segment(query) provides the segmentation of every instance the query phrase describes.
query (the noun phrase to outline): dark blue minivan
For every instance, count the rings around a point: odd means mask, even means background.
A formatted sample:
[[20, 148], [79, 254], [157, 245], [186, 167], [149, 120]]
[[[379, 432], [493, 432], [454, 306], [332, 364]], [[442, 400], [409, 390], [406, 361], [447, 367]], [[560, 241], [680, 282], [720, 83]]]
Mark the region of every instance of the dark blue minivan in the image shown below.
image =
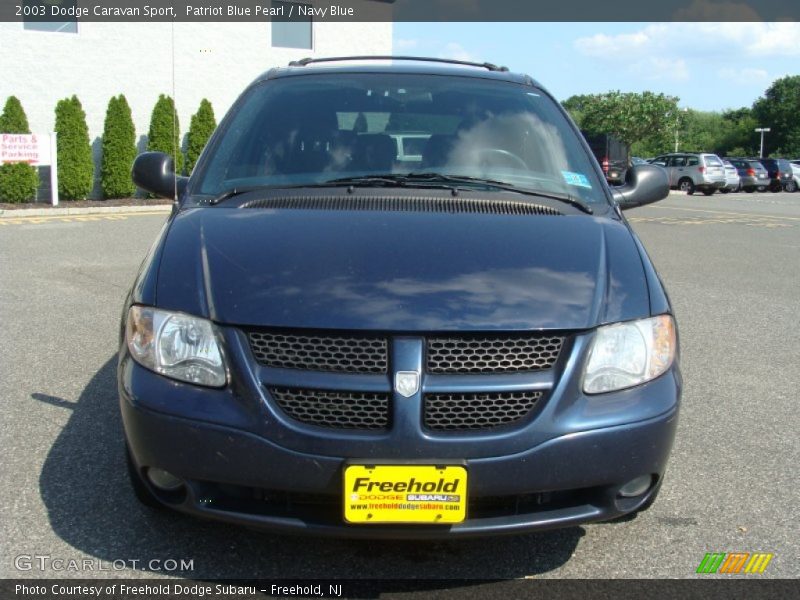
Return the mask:
[[676, 326], [667, 294], [643, 247], [620, 210], [664, 199], [669, 189], [663, 169], [648, 164], [631, 167], [622, 186], [611, 189], [583, 137], [557, 101], [533, 79], [493, 65], [413, 58], [359, 57], [355, 59], [307, 59], [265, 73], [244, 91], [213, 135], [190, 178], [176, 176], [171, 156], [143, 153], [134, 163], [133, 178], [140, 188], [175, 200], [174, 210], [143, 263], [124, 305], [117, 376], [131, 479], [136, 496], [146, 504], [273, 531], [349, 537], [434, 538], [516, 533], [612, 519], [648, 508], [661, 487], [676, 429], [681, 389]]

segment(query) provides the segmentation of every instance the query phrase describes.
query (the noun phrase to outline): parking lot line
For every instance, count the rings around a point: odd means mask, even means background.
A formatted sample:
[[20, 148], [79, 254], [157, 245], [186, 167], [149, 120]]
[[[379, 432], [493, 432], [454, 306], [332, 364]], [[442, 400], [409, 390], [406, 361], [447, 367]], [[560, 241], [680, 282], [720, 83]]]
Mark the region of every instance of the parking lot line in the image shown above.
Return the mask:
[[746, 213], [725, 211], [704, 209], [685, 208], [668, 206], [651, 206], [652, 209], [673, 210], [695, 212], [709, 213], [721, 216], [726, 215], [737, 216], [741, 216], [750, 218], [755, 217], [760, 217], [775, 220], [783, 220], [800, 221], [800, 217], [795, 217], [776, 215], [766, 215], [755, 213]]
[[7, 216], [0, 217], [0, 225], [41, 224], [51, 222], [60, 222], [69, 223], [74, 222], [119, 221], [128, 219], [129, 217], [142, 216], [166, 215], [165, 211], [144, 211], [140, 212], [120, 213], [110, 213], [106, 214], [102, 213], [62, 216], [64, 215], [19, 217]]

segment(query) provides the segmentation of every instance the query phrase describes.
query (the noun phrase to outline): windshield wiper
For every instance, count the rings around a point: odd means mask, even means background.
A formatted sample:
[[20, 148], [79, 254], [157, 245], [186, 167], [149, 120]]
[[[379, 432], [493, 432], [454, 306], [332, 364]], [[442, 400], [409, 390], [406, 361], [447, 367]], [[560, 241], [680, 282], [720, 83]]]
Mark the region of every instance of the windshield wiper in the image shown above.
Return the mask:
[[215, 205], [233, 197], [261, 189], [271, 189], [274, 187], [265, 185], [263, 186], [249, 186], [235, 187], [224, 191], [220, 193], [208, 202], [208, 204]]
[[493, 188], [538, 197], [550, 199], [566, 203], [571, 205], [588, 214], [593, 214], [593, 209], [587, 204], [569, 194], [561, 194], [554, 192], [539, 191], [526, 188], [522, 188], [509, 183], [497, 180], [467, 176], [455, 176], [442, 174], [433, 172], [427, 173], [409, 173], [406, 177], [411, 180], [418, 181], [444, 182], [456, 185], [460, 184], [469, 185], [484, 185]]
[[317, 188], [345, 186], [350, 187], [368, 186], [401, 187], [431, 187], [448, 189], [457, 194], [459, 185], [472, 186], [482, 186], [542, 198], [550, 199], [569, 204], [588, 214], [593, 214], [593, 209], [582, 201], [568, 194], [540, 191], [519, 187], [502, 181], [477, 177], [448, 175], [432, 172], [415, 173], [415, 172], [404, 174], [382, 174], [339, 178], [316, 183], [308, 183], [293, 185], [269, 185], [236, 187], [222, 192], [210, 201], [209, 205], [214, 205], [236, 196], [257, 190], [303, 188]]
[[[404, 175], [387, 174], [387, 175], [364, 176], [350, 177], [330, 180], [321, 182], [286, 185], [264, 185], [235, 187], [221, 192], [207, 203], [211, 205], [215, 205], [236, 196], [259, 190], [336, 187], [345, 186], [350, 187], [367, 186], [371, 187], [375, 186], [400, 187], [409, 184], [416, 185], [416, 182]], [[455, 190], [451, 185], [433, 181], [429, 184], [425, 181], [420, 181], [418, 187], [434, 187]]]
[[351, 186], [355, 187], [362, 186], [409, 187], [431, 187], [448, 189], [457, 193], [457, 189], [446, 181], [427, 178], [418, 178], [411, 174], [391, 174], [386, 174], [359, 176], [334, 179], [311, 185], [307, 187], [346, 186]]

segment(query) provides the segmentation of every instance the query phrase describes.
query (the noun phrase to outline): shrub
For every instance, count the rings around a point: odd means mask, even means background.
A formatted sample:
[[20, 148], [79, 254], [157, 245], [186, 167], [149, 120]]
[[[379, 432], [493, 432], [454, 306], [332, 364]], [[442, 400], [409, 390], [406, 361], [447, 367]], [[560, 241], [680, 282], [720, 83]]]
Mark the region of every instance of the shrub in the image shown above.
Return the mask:
[[137, 153], [135, 142], [135, 129], [129, 105], [124, 95], [110, 98], [106, 114], [102, 143], [101, 178], [101, 185], [104, 198], [119, 198], [132, 196], [135, 192], [135, 187], [131, 178], [131, 167]]
[[204, 98], [201, 102], [197, 113], [192, 116], [188, 135], [186, 157], [186, 169], [187, 173], [191, 173], [198, 159], [208, 140], [216, 127], [216, 121], [212, 106], [208, 100]]
[[55, 128], [57, 135], [57, 150], [59, 189], [60, 196], [66, 200], [84, 199], [92, 191], [94, 166], [85, 115], [77, 96], [59, 101], [55, 110]]
[[37, 169], [25, 163], [12, 163], [0, 166], [0, 201], [15, 203], [30, 201], [34, 199], [39, 183], [39, 179]]
[[[39, 180], [36, 168], [24, 163], [13, 163], [0, 166], [0, 201], [19, 203], [29, 201], [35, 198], [37, 188], [39, 184]], [[28, 120], [20, 102], [16, 97], [10, 96], [7, 100], [0, 118], [0, 133], [8, 133], [25, 134], [30, 133]]]
[[184, 160], [180, 147], [179, 123], [173, 99], [168, 96], [161, 94], [152, 112], [148, 137], [148, 150], [161, 152], [171, 155], [175, 162], [176, 173], [182, 173]]

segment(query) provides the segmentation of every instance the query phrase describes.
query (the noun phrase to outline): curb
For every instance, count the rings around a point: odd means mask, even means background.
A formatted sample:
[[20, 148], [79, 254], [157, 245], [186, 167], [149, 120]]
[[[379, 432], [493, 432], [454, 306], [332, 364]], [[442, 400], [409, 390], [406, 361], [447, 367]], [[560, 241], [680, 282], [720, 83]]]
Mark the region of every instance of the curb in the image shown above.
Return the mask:
[[7, 218], [59, 216], [101, 214], [116, 213], [114, 214], [126, 213], [149, 212], [170, 212], [172, 208], [172, 204], [155, 204], [146, 206], [123, 206], [101, 207], [62, 208], [22, 209], [0, 209], [0, 218]]

